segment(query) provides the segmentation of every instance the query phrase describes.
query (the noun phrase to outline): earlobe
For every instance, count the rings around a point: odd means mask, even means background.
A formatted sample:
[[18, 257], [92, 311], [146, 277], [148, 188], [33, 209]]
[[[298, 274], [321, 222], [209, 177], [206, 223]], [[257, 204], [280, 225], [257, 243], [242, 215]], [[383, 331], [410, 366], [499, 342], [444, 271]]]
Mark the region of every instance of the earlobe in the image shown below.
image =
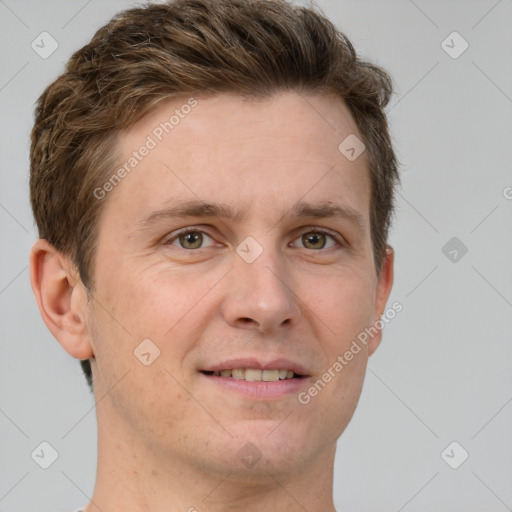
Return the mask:
[[55, 249], [50, 243], [40, 238], [33, 246], [30, 256], [30, 276], [32, 289], [44, 322], [53, 335], [70, 355], [79, 359], [87, 359], [94, 355], [89, 339], [85, 308], [87, 303], [86, 292], [78, 277], [73, 275], [71, 271], [72, 267], [68, 258]]
[[[376, 293], [375, 310], [375, 321], [376, 327], [382, 327], [382, 323], [381, 318], [384, 313], [387, 302], [393, 285], [394, 273], [394, 251], [392, 247], [388, 245], [386, 247], [386, 252], [382, 263], [382, 267], [378, 277]], [[369, 347], [369, 355], [373, 354], [379, 345], [382, 338], [382, 333], [379, 328], [379, 333], [372, 337], [368, 345]]]

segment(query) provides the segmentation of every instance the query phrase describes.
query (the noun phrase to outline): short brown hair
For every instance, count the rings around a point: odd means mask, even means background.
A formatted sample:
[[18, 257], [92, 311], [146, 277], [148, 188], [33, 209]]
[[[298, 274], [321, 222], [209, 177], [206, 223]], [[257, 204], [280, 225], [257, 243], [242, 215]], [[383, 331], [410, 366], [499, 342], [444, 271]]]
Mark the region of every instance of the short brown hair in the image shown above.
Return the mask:
[[[172, 0], [165, 4], [154, 4], [121, 12], [95, 34], [91, 41], [71, 57], [63, 74], [47, 87], [37, 102], [34, 127], [32, 131], [30, 161], [31, 167], [30, 186], [31, 204], [40, 235], [73, 261], [85, 287], [93, 291], [93, 267], [99, 217], [103, 203], [92, 194], [111, 175], [115, 156], [112, 151], [119, 131], [130, 127], [159, 102], [180, 95], [213, 95], [226, 92], [262, 99], [280, 91], [333, 94], [343, 99], [352, 113], [364, 141], [371, 182], [371, 234], [376, 270], [380, 273], [393, 209], [394, 188], [398, 180], [397, 162], [392, 148], [384, 109], [392, 93], [391, 80], [384, 70], [358, 58], [349, 40], [317, 9], [294, 6], [283, 0]], [[92, 377], [90, 361], [80, 361], [92, 391]]]

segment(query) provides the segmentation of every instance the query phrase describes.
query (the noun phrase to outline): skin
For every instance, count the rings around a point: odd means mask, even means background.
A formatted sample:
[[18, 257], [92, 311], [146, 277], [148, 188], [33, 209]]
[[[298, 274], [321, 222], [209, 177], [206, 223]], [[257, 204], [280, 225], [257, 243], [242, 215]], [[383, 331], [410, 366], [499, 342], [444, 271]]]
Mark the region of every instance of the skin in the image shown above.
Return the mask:
[[[93, 277], [94, 292], [87, 294], [70, 261], [42, 239], [35, 244], [31, 256], [31, 282], [45, 323], [67, 352], [80, 360], [94, 356], [92, 366], [97, 402], [98, 462], [96, 486], [87, 512], [185, 511], [276, 510], [334, 511], [332, 485], [336, 442], [354, 413], [361, 391], [368, 358], [382, 338], [379, 332], [307, 405], [300, 404], [295, 391], [279, 398], [260, 399], [227, 389], [200, 372], [209, 365], [237, 357], [253, 357], [263, 362], [283, 357], [303, 365], [309, 375], [300, 381], [300, 391], [306, 390], [347, 350], [359, 333], [376, 322], [384, 311], [393, 282], [393, 251], [389, 247], [379, 276], [374, 267], [369, 218], [370, 182], [365, 153], [351, 163], [337, 148], [350, 133], [359, 134], [346, 105], [339, 98], [285, 92], [259, 102], [225, 94], [209, 98], [197, 97], [198, 105], [104, 198]], [[121, 165], [185, 100], [163, 103], [118, 138], [118, 158]], [[182, 200], [222, 203], [246, 214], [243, 218], [210, 217], [162, 218], [142, 228], [145, 218]], [[350, 218], [291, 217], [292, 206], [299, 201], [341, 205], [360, 215], [360, 226]], [[134, 349], [146, 338], [160, 349], [160, 356], [147, 367], [134, 356]], [[250, 235], [264, 250], [254, 262], [248, 264], [235, 250]], [[187, 226], [206, 234], [196, 250], [175, 234]], [[240, 456], [241, 448], [262, 457], [250, 467]], [[340, 238], [307, 238], [321, 228]]]

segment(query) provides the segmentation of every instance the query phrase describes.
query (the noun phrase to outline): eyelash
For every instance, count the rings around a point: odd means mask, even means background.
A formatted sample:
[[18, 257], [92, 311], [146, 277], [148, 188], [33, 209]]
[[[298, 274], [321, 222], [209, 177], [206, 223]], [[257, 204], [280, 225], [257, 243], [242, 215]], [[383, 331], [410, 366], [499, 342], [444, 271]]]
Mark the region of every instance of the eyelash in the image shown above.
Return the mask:
[[[293, 241], [297, 240], [305, 234], [310, 233], [321, 234], [331, 238], [339, 248], [347, 245], [343, 238], [334, 234], [331, 232], [321, 228], [311, 226], [305, 228]], [[173, 245], [173, 242], [179, 239], [179, 237], [190, 233], [201, 233], [206, 235], [213, 240], [212, 236], [202, 229], [189, 227], [179, 232], [164, 241], [163, 245]], [[177, 247], [184, 250], [192, 252], [193, 251], [197, 251], [202, 249], [206, 249], [206, 247], [200, 247], [196, 249], [187, 249], [178, 245]], [[328, 247], [330, 248], [312, 249], [309, 250], [316, 252], [326, 251], [330, 249], [334, 249], [336, 247]]]

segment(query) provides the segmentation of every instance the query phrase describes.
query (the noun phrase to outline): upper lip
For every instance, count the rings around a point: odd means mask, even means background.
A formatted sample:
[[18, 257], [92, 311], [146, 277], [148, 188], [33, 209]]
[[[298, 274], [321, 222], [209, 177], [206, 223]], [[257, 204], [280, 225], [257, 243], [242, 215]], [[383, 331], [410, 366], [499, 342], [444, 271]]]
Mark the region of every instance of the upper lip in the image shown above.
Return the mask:
[[305, 367], [298, 363], [285, 358], [282, 358], [265, 361], [255, 358], [238, 358], [228, 360], [215, 364], [209, 365], [201, 370], [209, 372], [236, 369], [258, 369], [265, 370], [284, 369], [293, 371], [296, 374], [302, 376], [309, 376], [308, 372]]

